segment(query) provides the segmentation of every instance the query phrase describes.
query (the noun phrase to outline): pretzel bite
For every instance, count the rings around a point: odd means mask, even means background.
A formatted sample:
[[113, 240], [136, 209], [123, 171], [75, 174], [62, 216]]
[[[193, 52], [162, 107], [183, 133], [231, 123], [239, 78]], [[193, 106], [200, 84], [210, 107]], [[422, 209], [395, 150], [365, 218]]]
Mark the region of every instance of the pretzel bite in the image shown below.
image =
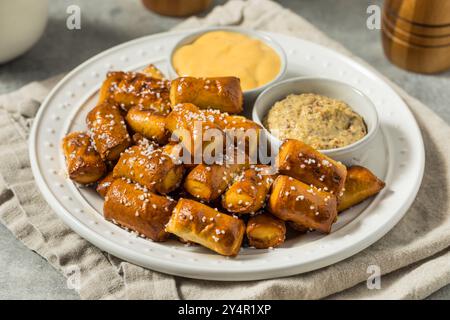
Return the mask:
[[129, 135], [123, 118], [118, 108], [115, 106], [108, 103], [104, 103], [98, 105], [89, 112], [86, 119], [88, 129], [96, 150], [104, 161], [113, 161], [118, 159], [120, 155], [131, 143], [131, 139]]
[[220, 112], [220, 110], [212, 109], [204, 109], [199, 111], [204, 114], [207, 118], [209, 120], [213, 122], [218, 126], [225, 132], [234, 130], [238, 130], [242, 131], [250, 129], [253, 129], [257, 131], [258, 134], [263, 128], [255, 122], [243, 116], [235, 115], [231, 115], [225, 112]]
[[270, 171], [271, 167], [263, 165], [256, 165], [242, 172], [242, 173], [228, 189], [223, 196], [222, 201], [222, 205], [227, 211], [240, 214], [256, 212], [265, 205], [266, 197], [274, 178]]
[[225, 121], [223, 124], [224, 130], [234, 130], [232, 129], [246, 130], [250, 128], [257, 130], [261, 130], [263, 128], [255, 122], [243, 116], [235, 115], [227, 115], [224, 117]]
[[286, 229], [285, 222], [267, 213], [257, 215], [253, 216], [248, 220], [246, 230], [246, 234], [250, 245], [258, 249], [264, 249], [276, 247], [284, 242], [286, 234]]
[[130, 109], [126, 115], [126, 119], [127, 123], [132, 130], [143, 135], [144, 137], [156, 142], [161, 145], [166, 144], [169, 138], [169, 132], [165, 129], [166, 117], [159, 113], [152, 111], [143, 109], [139, 106], [135, 106]]
[[240, 164], [237, 163], [233, 164], [211, 164], [213, 165], [200, 164], [193, 168], [186, 177], [184, 183], [184, 187], [191, 195], [200, 200], [209, 202], [218, 199], [221, 194], [225, 191], [234, 179], [246, 166], [246, 164]]
[[141, 185], [146, 187], [152, 192], [156, 192], [162, 194], [166, 194], [176, 189], [180, 184], [182, 180], [184, 172], [184, 167], [172, 160], [170, 156], [166, 154], [160, 149], [156, 149], [151, 145], [137, 145], [131, 147], [124, 152], [120, 158], [113, 171], [114, 178], [122, 177], [127, 178]]
[[181, 77], [171, 81], [170, 94], [170, 101], [173, 106], [180, 103], [191, 103], [202, 109], [212, 108], [213, 109], [217, 109], [223, 112], [236, 113], [241, 113], [243, 110], [243, 95], [240, 84], [240, 80], [235, 77], [196, 78], [192, 77]]
[[169, 219], [176, 202], [168, 197], [155, 194], [136, 184], [130, 183], [123, 179], [117, 179], [111, 185], [105, 197], [104, 208], [103, 212], [106, 219], [124, 227], [132, 230], [154, 241], [163, 241], [167, 239], [168, 234], [165, 230], [165, 226]]
[[107, 193], [109, 188], [114, 181], [115, 179], [112, 172], [109, 172], [108, 174], [99, 181], [96, 187], [96, 190], [99, 195], [104, 198], [105, 197]]
[[68, 175], [70, 179], [82, 184], [89, 184], [95, 182], [103, 176], [106, 171], [106, 166], [100, 156], [92, 145], [88, 134], [81, 132], [72, 132], [62, 139], [62, 146], [66, 161]]
[[325, 233], [330, 233], [332, 224], [335, 220], [337, 213], [337, 201], [335, 196], [329, 193], [320, 190], [312, 186], [309, 186], [291, 177], [279, 175], [272, 185], [272, 192], [269, 199], [268, 206], [269, 211], [277, 217], [285, 221], [292, 221], [300, 225], [311, 229], [318, 230]]
[[[170, 156], [175, 163], [181, 164], [187, 169], [191, 169], [197, 166], [196, 164], [192, 163], [192, 161], [187, 161], [190, 163], [184, 163], [183, 160], [183, 151], [184, 153], [183, 147], [181, 143], [171, 142], [169, 142], [169, 143], [161, 147], [161, 150], [166, 154]], [[189, 158], [190, 160], [190, 155]]]
[[185, 199], [180, 199], [177, 204], [169, 221], [166, 227], [166, 231], [174, 234], [186, 241], [197, 243], [206, 247], [222, 255], [229, 256], [236, 256], [239, 252], [245, 231], [245, 225], [243, 221], [226, 214], [221, 213], [210, 207], [196, 201]]
[[108, 102], [113, 96], [112, 92], [115, 87], [122, 81], [126, 73], [122, 72], [108, 72], [105, 79], [102, 84], [102, 85], [99, 90], [99, 97], [98, 104], [100, 104]]
[[181, 152], [182, 154], [182, 148], [181, 144], [173, 142], [171, 142], [161, 147], [162, 152], [170, 156], [175, 162], [182, 163]]
[[244, 151], [256, 161], [258, 154], [259, 143], [262, 127], [253, 121], [241, 116], [231, 115], [226, 117], [227, 123], [225, 124], [224, 131], [228, 136], [234, 138], [234, 144], [240, 149]]
[[205, 109], [199, 111], [204, 114], [208, 120], [214, 122], [219, 128], [223, 130], [227, 137], [227, 143], [231, 146], [237, 147], [241, 150], [246, 152], [250, 156], [252, 157], [252, 163], [256, 163], [257, 159], [260, 134], [261, 134], [262, 127], [253, 121], [248, 119], [245, 117], [237, 115], [233, 115], [213, 109]]
[[220, 129], [224, 130], [225, 128], [226, 123], [228, 123], [228, 122], [227, 118], [231, 116], [229, 114], [225, 112], [220, 112], [222, 111], [215, 109], [209, 108], [207, 109], [198, 109], [200, 113], [206, 117], [206, 119], [216, 124]]
[[373, 173], [366, 168], [359, 166], [353, 166], [348, 168], [344, 194], [340, 199], [338, 207], [339, 212], [343, 211], [359, 203], [376, 194], [380, 191], [385, 187], [385, 183], [377, 178]]
[[165, 77], [161, 71], [154, 65], [152, 64], [150, 64], [142, 70], [142, 73], [152, 78], [160, 80], [165, 79]]
[[326, 191], [336, 195], [338, 197], [342, 196], [344, 186], [347, 173], [346, 167], [342, 164], [326, 156], [309, 146], [298, 140], [288, 139], [281, 145], [277, 159], [277, 166], [281, 174], [287, 175], [295, 178], [307, 184], [311, 184]]
[[[190, 162], [197, 164], [202, 162], [204, 153], [207, 150], [217, 150], [221, 152], [224, 150], [225, 136], [220, 127], [214, 123], [214, 119], [208, 117], [194, 105], [189, 103], [174, 105], [172, 112], [166, 117], [166, 127], [172, 134], [172, 138], [181, 141], [184, 150], [185, 150], [191, 155], [191, 159], [185, 159], [184, 163]], [[208, 137], [211, 134], [217, 134], [217, 136]]]
[[146, 75], [142, 73], [132, 72], [123, 72], [117, 71], [115, 72], [109, 72], [100, 90], [100, 95], [99, 102], [101, 103], [106, 101], [114, 104], [120, 106], [123, 110], [127, 111], [134, 106], [140, 106], [146, 109], [164, 113], [170, 112], [170, 107], [169, 90], [170, 82], [166, 80], [157, 79]]

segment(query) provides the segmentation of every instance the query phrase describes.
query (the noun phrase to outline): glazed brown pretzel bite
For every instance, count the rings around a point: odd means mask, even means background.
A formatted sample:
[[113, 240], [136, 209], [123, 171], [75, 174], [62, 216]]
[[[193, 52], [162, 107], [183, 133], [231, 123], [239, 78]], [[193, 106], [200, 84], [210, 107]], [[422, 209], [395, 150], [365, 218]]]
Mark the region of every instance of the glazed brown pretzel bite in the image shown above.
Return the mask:
[[192, 195], [196, 198], [207, 202], [216, 200], [227, 188], [237, 174], [242, 170], [245, 165], [239, 164], [225, 164], [221, 165], [217, 164], [207, 165], [203, 164], [199, 164], [189, 172], [184, 183], [184, 188]]
[[169, 143], [161, 147], [161, 149], [164, 153], [168, 155], [177, 163], [181, 164], [187, 169], [191, 169], [197, 166], [196, 164], [192, 163], [184, 163], [183, 160], [183, 151], [184, 153], [183, 147], [181, 143], [171, 142], [169, 142]]
[[125, 72], [118, 71], [114, 72], [109, 72], [100, 90], [100, 94], [99, 103], [105, 102], [109, 102], [119, 106], [127, 112], [132, 106], [140, 106], [146, 109], [163, 113], [170, 112], [169, 87], [171, 83], [167, 80], [157, 79], [148, 76], [142, 73], [134, 72]]
[[170, 135], [167, 129], [166, 131], [166, 116], [160, 113], [144, 109], [138, 106], [136, 106], [131, 108], [128, 112], [126, 116], [126, 121], [129, 126], [134, 132], [142, 134], [146, 138], [151, 140], [161, 145], [163, 145], [167, 143]]
[[[172, 112], [166, 117], [166, 128], [172, 133], [172, 137], [180, 140], [184, 148], [192, 156], [191, 163], [198, 162], [194, 160], [194, 155], [198, 155], [201, 161], [203, 157], [203, 151], [207, 150], [207, 148], [223, 150], [225, 135], [219, 126], [215, 124], [214, 119], [207, 117], [199, 108], [192, 104], [188, 103], [174, 105]], [[208, 130], [213, 130], [220, 135], [221, 139], [212, 139], [209, 141], [206, 139]]]
[[229, 256], [236, 256], [239, 252], [245, 231], [245, 225], [243, 221], [219, 212], [212, 208], [196, 201], [180, 198], [167, 225], [166, 231], [172, 233], [185, 240], [200, 244], [222, 255]]
[[176, 189], [180, 184], [183, 178], [184, 170], [183, 165], [174, 162], [172, 158], [160, 149], [156, 149], [151, 145], [137, 145], [131, 147], [124, 152], [114, 168], [113, 173], [114, 178], [118, 178], [122, 177], [130, 180], [148, 188], [152, 192], [156, 192], [162, 194], [166, 194]]
[[209, 165], [207, 164], [199, 164], [191, 170], [185, 179], [184, 184], [184, 189], [197, 199], [208, 202], [213, 201], [219, 198], [221, 194], [225, 192], [236, 176], [243, 170], [249, 166], [248, 161], [245, 155], [242, 157], [245, 159], [240, 159], [239, 155], [235, 153], [232, 159], [226, 155], [224, 156], [223, 163], [219, 164], [217, 163]]
[[260, 136], [262, 128], [257, 123], [242, 116], [230, 115], [225, 118], [226, 122], [224, 125], [224, 131], [228, 136], [233, 137], [234, 143], [240, 150], [244, 151], [251, 157], [256, 161], [258, 155], [257, 153], [259, 145], [260, 140]]
[[246, 234], [250, 245], [258, 249], [263, 249], [272, 248], [278, 246], [284, 242], [286, 234], [286, 229], [285, 222], [267, 213], [263, 213], [258, 215], [253, 216], [248, 220], [246, 230]]
[[168, 155], [177, 162], [181, 163], [182, 161], [181, 155], [182, 149], [182, 148], [181, 144], [174, 142], [170, 142], [161, 147], [161, 149], [164, 153]]
[[198, 109], [200, 113], [204, 115], [207, 120], [212, 122], [216, 124], [220, 129], [224, 130], [225, 128], [225, 124], [228, 123], [227, 119], [230, 115], [229, 114], [225, 112], [220, 112], [222, 111], [215, 109], [209, 108], [207, 109]]
[[118, 159], [120, 155], [131, 143], [131, 139], [128, 133], [124, 119], [117, 107], [108, 103], [104, 103], [98, 105], [89, 112], [86, 118], [86, 121], [90, 136], [98, 153], [104, 161], [113, 161]]
[[125, 72], [111, 72], [107, 73], [106, 77], [101, 86], [99, 92], [99, 97], [98, 104], [105, 103], [111, 100], [112, 100], [113, 94], [112, 90], [115, 87], [123, 80], [125, 76]]
[[217, 109], [223, 112], [236, 113], [241, 113], [243, 110], [243, 95], [240, 84], [240, 80], [235, 77], [198, 78], [190, 77], [181, 77], [171, 81], [170, 94], [170, 101], [173, 106], [180, 103], [191, 103], [202, 109], [209, 109], [207, 108]]
[[223, 196], [222, 201], [222, 205], [226, 210], [230, 212], [243, 214], [248, 213], [255, 213], [265, 205], [267, 195], [275, 177], [276, 176], [272, 174], [270, 166], [260, 165], [255, 165], [250, 168], [245, 170], [228, 189]]
[[268, 204], [268, 209], [270, 213], [285, 221], [292, 221], [302, 226], [312, 229], [327, 233], [331, 232], [331, 227], [337, 216], [337, 201], [335, 196], [329, 193], [320, 190], [315, 187], [307, 185], [291, 177], [279, 175], [272, 185], [272, 192]]
[[112, 221], [117, 224], [130, 229], [155, 241], [163, 241], [167, 239], [168, 234], [165, 230], [165, 226], [169, 219], [176, 202], [166, 197], [149, 192], [143, 187], [130, 183], [123, 179], [118, 179], [113, 182], [108, 191], [105, 199], [103, 212], [105, 218]]
[[[216, 125], [220, 127], [236, 147], [238, 147], [243, 151], [250, 155], [258, 155], [254, 152], [257, 151], [262, 127], [253, 121], [238, 115], [229, 115], [228, 113], [224, 113], [214, 109], [206, 109], [201, 111], [209, 121], [213, 121]], [[258, 160], [256, 156], [254, 160]]]
[[309, 146], [298, 140], [288, 139], [283, 142], [279, 150], [279, 153], [276, 160], [278, 169], [281, 174], [287, 175], [295, 178], [307, 184], [311, 184], [326, 191], [334, 194], [338, 197], [342, 196], [347, 172], [346, 166], [330, 158]]
[[62, 148], [65, 156], [68, 174], [71, 179], [81, 184], [87, 184], [94, 183], [103, 176], [106, 171], [106, 166], [97, 152], [92, 145], [88, 134], [83, 132], [72, 132], [62, 139]]
[[115, 179], [112, 172], [109, 172], [108, 174], [99, 181], [96, 187], [96, 190], [99, 195], [104, 198], [106, 195], [110, 186], [111, 186]]
[[263, 128], [255, 122], [243, 116], [231, 114], [231, 115], [226, 112], [222, 112], [216, 109], [203, 109], [199, 111], [206, 116], [208, 120], [214, 122], [218, 126], [224, 131], [229, 130], [237, 129], [241, 130], [243, 129], [252, 128], [261, 130]]
[[258, 131], [262, 130], [262, 127], [253, 121], [248, 119], [243, 116], [235, 115], [226, 115], [224, 118], [225, 121], [222, 122], [223, 128], [225, 131], [236, 130], [241, 130], [254, 129]]
[[345, 190], [343, 195], [340, 199], [338, 207], [339, 212], [343, 211], [359, 203], [376, 194], [384, 188], [385, 183], [377, 178], [373, 173], [366, 168], [359, 166], [353, 166], [347, 169], [347, 177], [345, 185]]

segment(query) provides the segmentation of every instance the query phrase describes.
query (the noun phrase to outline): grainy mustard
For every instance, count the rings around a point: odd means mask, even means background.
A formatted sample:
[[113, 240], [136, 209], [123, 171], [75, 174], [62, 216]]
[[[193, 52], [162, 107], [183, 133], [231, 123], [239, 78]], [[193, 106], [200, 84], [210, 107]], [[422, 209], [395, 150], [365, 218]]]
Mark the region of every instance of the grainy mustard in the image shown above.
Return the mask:
[[290, 138], [300, 140], [309, 145], [317, 149], [322, 150], [332, 149], [346, 146], [355, 142], [363, 138], [367, 133], [367, 129], [362, 117], [351, 109], [346, 103], [320, 95], [308, 93], [299, 95], [293, 94], [287, 96], [286, 98], [275, 103], [266, 116], [263, 122], [265, 127], [275, 136], [281, 140]]

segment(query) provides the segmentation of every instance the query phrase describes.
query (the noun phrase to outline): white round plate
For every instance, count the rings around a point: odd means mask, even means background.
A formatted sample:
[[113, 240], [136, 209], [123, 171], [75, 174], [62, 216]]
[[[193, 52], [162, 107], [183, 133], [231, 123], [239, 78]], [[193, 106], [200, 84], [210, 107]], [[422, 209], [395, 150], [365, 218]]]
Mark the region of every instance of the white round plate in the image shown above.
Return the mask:
[[289, 238], [282, 246], [273, 250], [242, 249], [236, 258], [226, 258], [198, 246], [188, 247], [176, 241], [157, 243], [137, 237], [102, 218], [102, 199], [91, 189], [77, 186], [66, 177], [63, 153], [60, 147], [61, 138], [70, 131], [85, 129], [85, 115], [95, 104], [98, 89], [108, 70], [138, 70], [150, 63], [157, 65], [164, 73], [168, 74], [167, 58], [173, 45], [189, 32], [171, 32], [144, 37], [112, 48], [90, 59], [71, 72], [54, 88], [40, 108], [30, 136], [30, 159], [37, 184], [47, 201], [61, 219], [80, 235], [101, 249], [130, 262], [162, 272], [192, 278], [229, 281], [266, 279], [302, 273], [324, 267], [349, 257], [369, 246], [390, 230], [403, 216], [414, 200], [422, 179], [424, 167], [424, 147], [420, 131], [409, 109], [398, 95], [382, 80], [372, 72], [350, 59], [324, 47], [297, 38], [271, 33], [267, 33], [285, 49], [288, 59], [288, 71], [286, 77], [301, 76], [323, 76], [347, 82], [365, 93], [375, 104], [380, 117], [381, 130], [366, 158], [358, 160], [386, 182], [386, 188], [377, 196], [341, 214], [330, 235], [314, 233]]

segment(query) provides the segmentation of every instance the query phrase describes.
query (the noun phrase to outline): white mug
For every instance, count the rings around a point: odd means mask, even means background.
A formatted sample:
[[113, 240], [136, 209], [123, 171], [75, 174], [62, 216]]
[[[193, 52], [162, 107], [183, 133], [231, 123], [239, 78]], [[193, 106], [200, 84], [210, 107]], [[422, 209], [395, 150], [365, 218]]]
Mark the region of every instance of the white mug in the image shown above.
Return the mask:
[[38, 40], [44, 31], [48, 17], [48, 0], [0, 0], [0, 63], [4, 63], [13, 59], [24, 53], [32, 47]]

